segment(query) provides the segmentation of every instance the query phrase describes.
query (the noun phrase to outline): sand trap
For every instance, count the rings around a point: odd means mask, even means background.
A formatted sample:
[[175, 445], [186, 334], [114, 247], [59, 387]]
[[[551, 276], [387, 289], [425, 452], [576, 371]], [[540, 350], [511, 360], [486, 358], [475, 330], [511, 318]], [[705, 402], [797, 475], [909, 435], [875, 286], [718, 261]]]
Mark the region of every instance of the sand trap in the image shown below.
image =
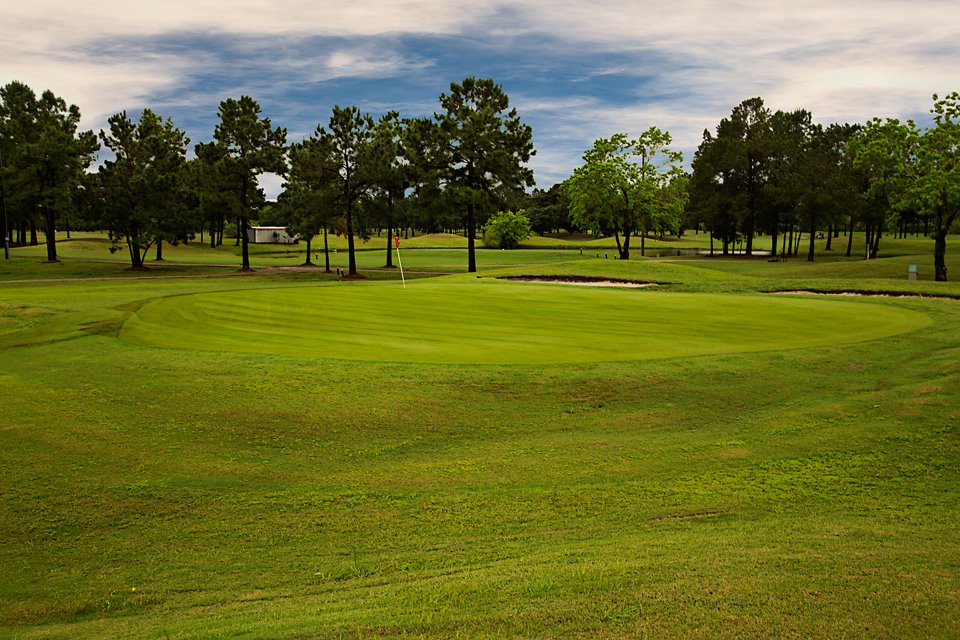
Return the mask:
[[812, 295], [835, 296], [869, 297], [888, 298], [913, 298], [946, 300], [960, 300], [958, 297], [946, 295], [894, 292], [845, 291], [824, 291], [802, 290], [791, 290], [789, 291], [771, 291], [767, 293], [778, 295]]
[[568, 276], [505, 276], [498, 279], [523, 282], [560, 284], [581, 286], [602, 287], [639, 288], [655, 286], [657, 283], [610, 279]]

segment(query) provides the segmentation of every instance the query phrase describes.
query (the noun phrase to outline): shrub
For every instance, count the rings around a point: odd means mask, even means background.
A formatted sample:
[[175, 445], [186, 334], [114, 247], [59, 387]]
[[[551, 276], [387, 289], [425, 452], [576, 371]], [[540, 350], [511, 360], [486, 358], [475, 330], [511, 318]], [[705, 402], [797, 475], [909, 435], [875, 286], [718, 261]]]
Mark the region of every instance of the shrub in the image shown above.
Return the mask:
[[510, 211], [502, 211], [491, 217], [484, 228], [483, 242], [485, 247], [491, 248], [514, 249], [518, 247], [520, 242], [532, 236], [530, 222], [522, 210], [514, 212]]

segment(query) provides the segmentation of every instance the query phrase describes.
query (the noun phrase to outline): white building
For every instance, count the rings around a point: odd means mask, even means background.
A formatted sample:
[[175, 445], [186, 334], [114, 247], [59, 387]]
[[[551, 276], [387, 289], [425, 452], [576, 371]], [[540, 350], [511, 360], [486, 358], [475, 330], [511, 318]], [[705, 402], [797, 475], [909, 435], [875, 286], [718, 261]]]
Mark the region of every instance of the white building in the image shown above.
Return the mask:
[[248, 241], [252, 243], [277, 244], [297, 244], [299, 241], [298, 237], [292, 237], [287, 234], [285, 227], [275, 226], [257, 226], [248, 228]]

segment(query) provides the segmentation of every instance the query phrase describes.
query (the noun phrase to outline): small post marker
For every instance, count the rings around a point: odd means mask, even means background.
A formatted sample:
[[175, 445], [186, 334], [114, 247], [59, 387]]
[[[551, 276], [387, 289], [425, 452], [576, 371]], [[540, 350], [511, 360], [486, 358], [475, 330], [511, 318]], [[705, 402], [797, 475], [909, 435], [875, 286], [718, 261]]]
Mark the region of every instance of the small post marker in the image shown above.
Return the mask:
[[400, 244], [400, 240], [398, 234], [395, 234], [395, 245], [397, 257], [398, 264], [400, 271], [404, 290], [405, 288], [405, 278], [403, 272], [402, 263], [399, 250]]

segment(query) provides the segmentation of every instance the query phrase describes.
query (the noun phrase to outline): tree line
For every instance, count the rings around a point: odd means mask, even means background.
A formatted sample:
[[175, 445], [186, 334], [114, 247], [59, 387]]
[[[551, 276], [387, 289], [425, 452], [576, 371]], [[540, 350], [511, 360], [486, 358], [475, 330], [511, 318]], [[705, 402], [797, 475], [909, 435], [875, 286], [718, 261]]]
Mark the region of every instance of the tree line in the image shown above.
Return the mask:
[[[687, 172], [668, 132], [652, 127], [634, 139], [623, 133], [596, 140], [569, 178], [547, 190], [533, 189], [533, 174], [526, 164], [534, 153], [531, 128], [523, 123], [502, 87], [490, 79], [467, 78], [439, 96], [439, 109], [432, 117], [405, 118], [393, 110], [377, 119], [355, 107], [333, 107], [329, 120], [301, 141], [288, 144], [286, 129], [274, 126], [249, 95], [221, 102], [211, 142], [196, 144], [188, 160], [189, 139], [173, 122], [146, 108], [135, 122], [125, 111], [109, 117], [107, 131], [79, 131], [79, 110], [47, 90], [39, 96], [19, 81], [0, 88], [0, 192], [4, 208], [4, 236], [14, 232], [18, 243], [37, 242], [38, 225], [46, 234], [48, 260], [56, 260], [55, 229], [83, 226], [108, 230], [115, 251], [126, 248], [133, 268], [142, 268], [148, 251], [154, 247], [160, 260], [164, 243], [187, 242], [207, 233], [212, 248], [223, 242], [225, 228], [233, 226], [245, 269], [250, 269], [247, 230], [252, 221], [282, 225], [306, 240], [309, 264], [312, 238], [332, 232], [347, 236], [350, 275], [357, 274], [354, 238], [368, 238], [371, 229], [386, 230], [386, 266], [392, 266], [390, 246], [394, 233], [459, 231], [468, 237], [468, 271], [476, 271], [475, 240], [489, 214], [500, 210], [525, 211], [510, 221], [537, 232], [582, 231], [615, 238], [620, 259], [630, 258], [631, 241], [639, 237], [641, 256], [645, 237], [703, 229], [726, 255], [738, 243], [751, 256], [757, 236], [771, 236], [771, 255], [797, 255], [806, 232], [807, 259], [813, 261], [816, 235], [825, 233], [828, 250], [843, 231], [850, 256], [855, 229], [866, 234], [864, 258], [876, 258], [883, 233], [905, 234], [910, 228], [934, 235], [936, 279], [946, 280], [945, 242], [960, 208], [957, 155], [960, 144], [960, 95], [934, 96], [932, 127], [921, 128], [911, 121], [873, 119], [863, 124], [817, 125], [808, 110], [770, 111], [759, 97], [743, 101], [711, 131], [706, 129]], [[285, 181], [277, 202], [267, 202], [256, 178], [266, 172], [282, 175]], [[113, 157], [91, 170], [101, 147]]]
[[[24, 83], [12, 82], [0, 89], [0, 192], [4, 205], [4, 237], [8, 237], [8, 219], [19, 243], [25, 244], [28, 227], [34, 241], [40, 220], [47, 238], [47, 261], [57, 261], [55, 234], [58, 226], [85, 226], [107, 230], [114, 250], [127, 249], [133, 269], [143, 268], [148, 251], [155, 247], [161, 260], [163, 243], [188, 242], [207, 231], [211, 246], [222, 245], [225, 227], [234, 222], [244, 270], [250, 269], [247, 231], [252, 220], [276, 220], [308, 241], [322, 232], [325, 240], [330, 229], [346, 236], [349, 250], [348, 275], [357, 275], [354, 240], [375, 224], [388, 230], [387, 266], [391, 266], [390, 240], [400, 221], [431, 230], [463, 228], [468, 238], [468, 269], [476, 272], [475, 237], [487, 213], [520, 201], [533, 183], [533, 172], [525, 165], [534, 153], [531, 127], [523, 123], [502, 87], [490, 79], [467, 78], [439, 96], [439, 110], [430, 118], [404, 118], [392, 111], [377, 120], [355, 106], [335, 106], [326, 125], [320, 123], [307, 139], [287, 145], [287, 132], [262, 115], [260, 105], [249, 96], [221, 101], [211, 142], [194, 145], [194, 157], [188, 159], [189, 138], [170, 120], [146, 108], [135, 121], [124, 111], [109, 117], [107, 130], [79, 131], [80, 110], [47, 90], [39, 97]], [[283, 191], [275, 203], [267, 203], [257, 178], [266, 172], [284, 176]], [[111, 155], [94, 171], [89, 171], [102, 147]]]
[[903, 235], [912, 227], [935, 238], [935, 279], [946, 280], [945, 240], [960, 210], [960, 171], [957, 160], [960, 149], [960, 94], [955, 92], [943, 98], [933, 95], [933, 125], [923, 130], [912, 121], [874, 118], [863, 124], [834, 124], [825, 127], [814, 122], [809, 110], [771, 112], [758, 97], [741, 102], [712, 132], [706, 130], [692, 163], [687, 213], [691, 221], [702, 225], [723, 244], [724, 254], [736, 241], [743, 241], [746, 255], [754, 252], [753, 240], [760, 231], [772, 236], [771, 255], [797, 255], [803, 232], [807, 233], [807, 260], [814, 261], [816, 233], [826, 231], [827, 249], [842, 228], [847, 234], [846, 256], [851, 256], [853, 231], [858, 228], [866, 233], [864, 258], [876, 258], [883, 233], [890, 230]]

